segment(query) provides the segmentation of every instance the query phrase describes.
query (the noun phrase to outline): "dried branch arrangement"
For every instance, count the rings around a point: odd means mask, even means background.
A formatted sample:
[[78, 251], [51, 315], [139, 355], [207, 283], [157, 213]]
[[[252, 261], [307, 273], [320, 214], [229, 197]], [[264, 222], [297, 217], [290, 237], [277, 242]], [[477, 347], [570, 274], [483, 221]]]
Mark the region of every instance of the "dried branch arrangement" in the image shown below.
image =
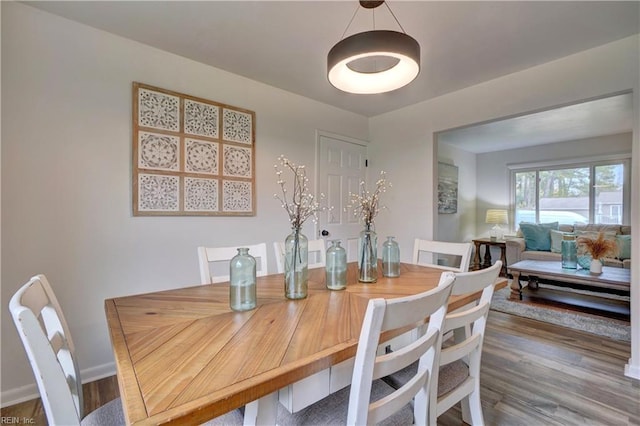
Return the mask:
[[386, 180], [386, 173], [381, 170], [380, 177], [376, 183], [376, 187], [374, 191], [370, 192], [366, 190], [365, 182], [360, 182], [360, 193], [356, 194], [350, 193], [350, 201], [347, 208], [353, 208], [353, 215], [361, 219], [367, 228], [370, 228], [373, 224], [374, 219], [377, 215], [380, 209], [386, 208], [386, 206], [380, 204], [380, 197], [382, 193], [386, 192], [386, 189], [392, 186], [391, 183]]

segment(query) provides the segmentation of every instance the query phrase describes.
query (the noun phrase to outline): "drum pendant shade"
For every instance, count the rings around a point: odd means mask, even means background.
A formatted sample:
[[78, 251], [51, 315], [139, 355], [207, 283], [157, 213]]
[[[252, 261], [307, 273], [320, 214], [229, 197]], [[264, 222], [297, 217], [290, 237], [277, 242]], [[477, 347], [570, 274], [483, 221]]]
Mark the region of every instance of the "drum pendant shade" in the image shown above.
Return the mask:
[[[387, 30], [373, 30], [355, 34], [341, 40], [329, 51], [327, 58], [328, 81], [335, 87], [343, 91], [356, 94], [372, 94], [389, 92], [405, 86], [416, 78], [420, 70], [420, 46], [416, 40], [403, 32]], [[370, 5], [366, 6], [361, 2], [361, 6], [370, 8]], [[375, 2], [380, 4], [384, 2]]]

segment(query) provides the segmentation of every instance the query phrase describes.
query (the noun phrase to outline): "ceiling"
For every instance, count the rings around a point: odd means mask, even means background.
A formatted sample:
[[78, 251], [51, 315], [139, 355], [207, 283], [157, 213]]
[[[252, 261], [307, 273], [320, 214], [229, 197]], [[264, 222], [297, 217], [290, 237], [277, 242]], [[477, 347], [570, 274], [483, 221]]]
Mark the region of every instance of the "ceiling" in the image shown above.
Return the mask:
[[453, 145], [463, 150], [478, 153], [483, 153], [572, 140], [617, 134], [632, 131], [633, 123], [633, 106], [631, 93], [599, 99], [511, 118], [447, 131], [438, 134], [438, 142]]
[[[640, 1], [541, 2], [537, 1], [460, 2], [454, 1], [388, 1], [391, 9], [406, 32], [420, 43], [422, 55], [422, 67], [418, 78], [406, 87], [386, 94], [358, 95], [344, 93], [330, 85], [326, 77], [326, 55], [348, 26], [347, 35], [372, 29], [372, 12], [359, 7], [355, 0], [341, 1], [79, 1], [29, 1], [25, 3], [67, 18], [328, 104], [366, 116], [374, 116], [617, 40], [640, 32]], [[375, 10], [376, 29], [400, 30], [389, 11], [383, 6]], [[356, 9], [355, 19], [347, 26]]]

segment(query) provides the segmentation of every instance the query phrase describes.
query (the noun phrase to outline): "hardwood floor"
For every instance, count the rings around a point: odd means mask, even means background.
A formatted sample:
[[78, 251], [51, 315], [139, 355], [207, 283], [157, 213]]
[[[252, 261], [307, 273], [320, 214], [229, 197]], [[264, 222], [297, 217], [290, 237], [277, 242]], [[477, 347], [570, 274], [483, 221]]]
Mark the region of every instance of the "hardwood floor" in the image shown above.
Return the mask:
[[[624, 376], [623, 371], [630, 355], [629, 344], [537, 321], [492, 311], [489, 316], [482, 361], [481, 393], [486, 424], [499, 426], [586, 425], [640, 425], [640, 382]], [[85, 393], [85, 408], [87, 412], [117, 396], [118, 390], [115, 376], [84, 385]], [[45, 425], [46, 421], [39, 399], [1, 409], [1, 416], [34, 419], [35, 425]], [[462, 425], [459, 407], [452, 408], [438, 419], [438, 426]]]

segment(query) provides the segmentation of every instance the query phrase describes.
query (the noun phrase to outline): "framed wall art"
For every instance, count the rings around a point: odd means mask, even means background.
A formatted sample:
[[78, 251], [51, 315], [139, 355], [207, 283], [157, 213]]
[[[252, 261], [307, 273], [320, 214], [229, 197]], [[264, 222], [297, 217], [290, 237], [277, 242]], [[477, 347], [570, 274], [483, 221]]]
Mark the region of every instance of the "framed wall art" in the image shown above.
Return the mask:
[[255, 216], [255, 112], [135, 82], [133, 82], [133, 216], [155, 215]]
[[438, 165], [438, 213], [447, 214], [457, 213], [458, 185], [458, 167], [453, 165], [439, 162]]

